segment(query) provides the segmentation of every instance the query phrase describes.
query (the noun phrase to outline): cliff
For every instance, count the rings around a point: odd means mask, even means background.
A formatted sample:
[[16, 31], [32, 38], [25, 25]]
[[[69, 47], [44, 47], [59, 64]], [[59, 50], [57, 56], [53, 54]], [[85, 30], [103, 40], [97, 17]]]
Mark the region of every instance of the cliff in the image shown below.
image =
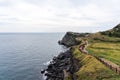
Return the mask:
[[49, 64], [47, 70], [46, 68], [47, 73], [45, 73], [45, 76], [47, 76], [47, 79], [45, 80], [119, 80], [120, 78], [119, 74], [117, 74], [113, 71], [108, 68], [93, 56], [81, 53], [78, 49], [78, 46], [75, 46], [73, 47], [69, 50], [63, 53], [61, 53], [56, 57], [54, 57], [52, 62]]
[[81, 43], [81, 41], [76, 38], [79, 38], [84, 37], [88, 35], [90, 33], [81, 33], [71, 32], [67, 32], [63, 38], [62, 37], [62, 41], [61, 39], [58, 43], [62, 45], [65, 45], [67, 47], [74, 46], [72, 45], [77, 45]]
[[109, 42], [107, 41], [112, 42], [120, 42], [120, 24], [118, 24], [118, 25], [111, 29], [106, 31], [94, 33], [81, 33], [71, 32], [67, 32], [63, 38], [59, 41], [57, 42], [61, 45], [65, 45], [63, 46], [69, 47], [80, 44], [81, 42], [81, 38], [86, 38], [90, 41], [96, 41], [94, 40], [104, 41]]
[[[120, 49], [119, 51], [120, 43], [120, 39], [118, 34], [120, 34], [120, 25], [117, 25], [117, 26], [110, 30], [108, 30], [103, 32], [91, 33], [93, 34], [87, 33], [83, 33], [67, 32], [63, 38], [59, 42], [59, 44], [63, 45], [67, 47], [70, 47], [69, 50], [59, 54], [58, 56], [53, 58], [53, 61], [49, 64], [47, 69], [44, 71], [47, 71], [48, 72], [44, 74], [48, 77], [47, 78], [46, 80], [120, 80], [120, 72], [117, 71], [117, 74], [116, 72], [116, 67], [114, 72], [113, 70], [109, 68], [100, 61], [99, 58], [103, 58], [112, 62], [119, 66], [120, 64]], [[80, 52], [79, 49], [79, 44], [81, 43], [81, 39], [82, 39], [85, 38], [89, 41], [90, 44], [89, 44], [87, 49], [89, 53], [90, 54], [85, 54]], [[42, 71], [43, 73], [45, 72], [43, 71]], [[112, 68], [114, 68], [113, 66]]]
[[47, 69], [40, 72], [43, 73], [46, 71], [48, 72], [44, 74], [46, 75], [44, 76], [47, 76], [47, 79], [45, 80], [67, 80], [68, 78], [74, 80], [73, 74], [76, 70], [77, 71], [78, 68], [76, 67], [78, 66], [76, 62], [78, 61], [74, 60], [72, 55], [71, 50], [67, 50], [69, 51], [66, 51], [62, 53], [61, 53], [56, 57], [54, 57], [50, 64], [49, 64]]

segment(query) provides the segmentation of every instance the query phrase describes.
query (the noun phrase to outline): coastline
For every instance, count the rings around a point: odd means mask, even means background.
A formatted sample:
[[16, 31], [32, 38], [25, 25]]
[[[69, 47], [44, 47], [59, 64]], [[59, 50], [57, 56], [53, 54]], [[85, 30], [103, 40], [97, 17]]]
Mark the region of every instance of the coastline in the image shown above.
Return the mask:
[[[66, 51], [66, 52], [61, 53], [56, 57], [53, 58], [53, 59], [48, 66], [48, 67], [45, 71], [44, 69], [44, 75], [47, 76], [46, 80], [64, 80], [64, 74], [63, 70], [67, 70], [65, 71], [69, 72], [71, 68], [71, 56], [70, 51]], [[47, 72], [46, 74], [45, 72], [46, 70]]]
[[78, 62], [75, 58], [74, 60], [71, 50], [71, 46], [76, 45], [81, 43], [78, 41], [76, 41], [76, 37], [85, 37], [85, 36], [89, 34], [87, 33], [79, 33], [71, 32], [67, 32], [63, 38], [61, 39], [63, 40], [58, 41], [58, 44], [63, 46], [63, 48], [66, 48], [63, 53], [62, 51], [57, 57], [53, 57], [53, 58], [49, 63], [51, 64], [48, 64], [47, 69], [41, 71], [41, 72], [45, 77], [46, 75], [46, 80], [69, 80], [67, 79], [72, 80], [70, 79], [75, 80], [76, 80], [76, 76], [74, 76], [74, 74], [77, 70], [78, 72], [79, 67]]
[[[48, 66], [48, 68], [43, 71], [40, 72], [43, 73], [46, 71], [48, 72], [44, 75], [47, 76], [46, 80], [82, 80], [80, 79], [85, 80], [101, 80], [103, 79], [108, 80], [110, 77], [110, 80], [115, 79], [119, 79], [119, 74], [117, 74], [111, 70], [106, 66], [103, 64], [98, 60], [97, 60], [95, 56], [91, 56], [90, 54], [83, 54], [83, 53], [79, 51], [79, 46], [77, 45], [81, 44], [82, 41], [81, 40], [85, 38], [87, 38], [91, 43], [98, 42], [115, 42], [120, 40], [118, 38], [114, 39], [111, 39], [115, 37], [114, 36], [112, 37], [105, 35], [104, 35], [100, 32], [91, 34], [89, 33], [79, 33], [71, 32], [67, 32], [63, 38], [61, 39], [63, 40], [58, 41], [59, 44], [64, 46], [68, 48], [67, 51], [61, 53], [56, 57], [53, 58], [53, 59]], [[94, 77], [91, 77], [92, 76]]]

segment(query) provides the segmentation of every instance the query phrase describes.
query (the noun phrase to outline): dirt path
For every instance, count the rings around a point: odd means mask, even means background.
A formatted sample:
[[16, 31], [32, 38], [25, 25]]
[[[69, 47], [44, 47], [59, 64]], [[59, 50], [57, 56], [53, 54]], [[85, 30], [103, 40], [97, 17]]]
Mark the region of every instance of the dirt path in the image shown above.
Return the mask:
[[114, 63], [103, 58], [97, 58], [98, 60], [108, 67], [112, 70], [119, 74], [120, 74], [120, 66]]
[[[114, 63], [103, 58], [101, 58], [94, 56], [94, 57], [106, 66], [117, 73], [120, 74], [120, 66]], [[84, 53], [84, 49], [79, 49], [81, 53], [87, 54], [86, 53], [85, 51]], [[92, 56], [94, 55], [88, 54]]]

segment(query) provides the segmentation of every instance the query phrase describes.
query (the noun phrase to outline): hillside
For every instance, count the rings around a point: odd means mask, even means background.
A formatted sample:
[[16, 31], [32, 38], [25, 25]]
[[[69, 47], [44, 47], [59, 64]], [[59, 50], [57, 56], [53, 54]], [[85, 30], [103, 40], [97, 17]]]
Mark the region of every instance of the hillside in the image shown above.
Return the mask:
[[120, 24], [119, 24], [112, 29], [107, 31], [101, 32], [103, 35], [107, 35], [113, 37], [120, 37]]
[[91, 43], [88, 47], [88, 49], [89, 53], [95, 56], [99, 57], [104, 58], [120, 66], [120, 42], [113, 43], [109, 42], [98, 42], [94, 43]]
[[74, 46], [72, 50], [73, 54], [73, 57], [79, 61], [78, 64], [79, 66], [79, 70], [73, 74], [78, 77], [75, 79], [77, 80], [119, 80], [120, 78], [120, 76], [108, 68], [94, 57], [93, 56], [81, 53], [78, 49], [77, 46]]
[[[66, 34], [61, 41], [62, 42], [63, 40], [63, 43], [67, 43], [67, 47], [72, 46], [73, 50], [72, 48], [72, 54], [74, 58], [78, 60], [79, 70], [75, 72], [74, 73], [75, 78], [77, 79], [74, 80], [120, 80], [120, 75], [115, 73], [116, 72], [112, 70], [107, 67], [94, 57], [103, 58], [111, 62], [116, 64], [116, 65], [120, 66], [120, 24], [119, 24], [113, 28], [113, 29], [102, 32], [92, 33], [93, 34], [87, 33], [88, 34], [78, 33], [77, 34], [78, 35], [76, 36], [73, 35], [76, 34], [77, 33], [74, 33], [72, 33], [72, 37], [70, 33], [69, 36]], [[79, 51], [78, 48], [79, 44], [81, 43], [83, 38], [86, 38], [88, 40], [89, 44], [87, 48], [87, 50], [89, 53], [89, 55], [84, 54]], [[71, 80], [70, 77], [69, 79], [65, 79], [67, 80]], [[75, 42], [73, 43], [71, 45], [71, 42]], [[81, 35], [83, 36], [80, 36]]]
[[94, 33], [83, 33], [71, 32], [67, 32], [63, 38], [61, 38], [63, 39], [59, 41], [59, 44], [64, 45], [68, 47], [80, 44], [82, 39], [83, 38], [87, 38], [90, 42], [97, 41], [112, 42], [120, 42], [120, 24], [119, 24], [112, 29], [106, 31]]
[[[120, 42], [120, 35], [119, 37], [120, 31], [120, 24], [117, 25], [117, 26], [110, 30], [104, 31], [105, 32], [89, 33], [85, 33], [67, 32], [65, 35], [59, 42], [59, 44], [63, 45], [67, 47], [68, 47], [68, 51], [60, 54], [56, 57], [52, 59], [54, 60], [48, 65], [48, 69], [45, 69], [49, 72], [46, 74], [49, 80], [120, 80]], [[79, 51], [79, 46], [85, 41], [83, 40], [87, 40], [88, 41], [88, 45], [86, 49], [88, 52], [89, 53], [85, 53], [80, 50]], [[55, 73], [60, 73], [58, 74]]]

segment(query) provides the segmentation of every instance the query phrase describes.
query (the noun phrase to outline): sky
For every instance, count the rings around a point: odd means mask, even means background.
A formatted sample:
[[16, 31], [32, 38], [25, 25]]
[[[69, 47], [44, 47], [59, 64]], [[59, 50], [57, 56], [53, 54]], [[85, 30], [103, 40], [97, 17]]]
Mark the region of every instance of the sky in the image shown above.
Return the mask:
[[81, 32], [93, 32], [102, 31], [113, 28], [115, 26], [120, 23], [119, 20], [120, 22], [120, 0], [0, 0], [0, 32], [64, 32], [68, 31]]

